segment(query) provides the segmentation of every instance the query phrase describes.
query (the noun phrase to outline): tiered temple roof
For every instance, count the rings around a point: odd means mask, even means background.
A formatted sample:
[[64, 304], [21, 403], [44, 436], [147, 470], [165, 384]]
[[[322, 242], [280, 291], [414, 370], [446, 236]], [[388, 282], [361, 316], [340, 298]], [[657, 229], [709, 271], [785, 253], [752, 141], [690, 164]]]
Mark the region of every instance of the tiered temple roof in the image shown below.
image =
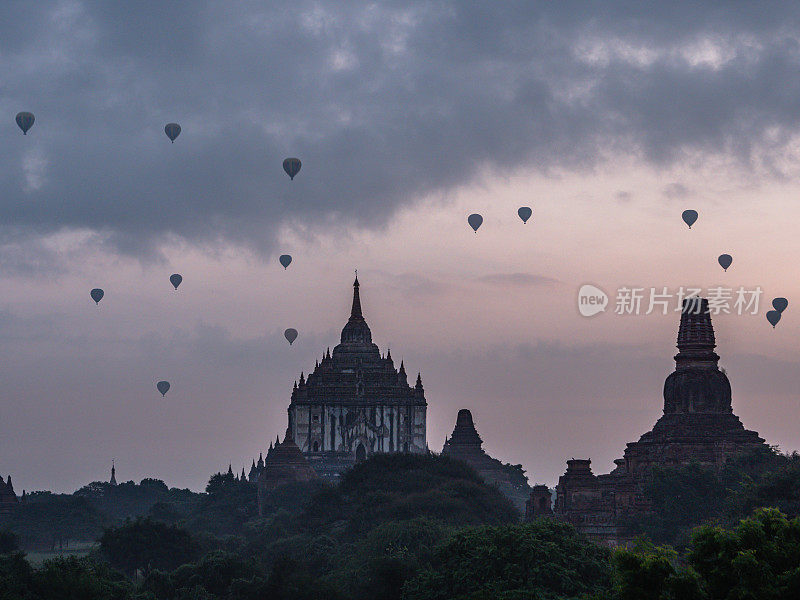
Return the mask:
[[371, 331], [362, 314], [358, 278], [353, 283], [354, 292], [350, 318], [341, 333], [341, 341], [331, 352], [329, 348], [307, 378], [302, 372], [299, 380], [292, 392], [291, 399], [292, 404], [358, 405], [393, 404], [425, 404], [424, 390], [419, 373], [414, 388], [409, 385], [403, 360], [396, 370], [390, 351], [383, 358], [377, 345], [372, 342]]
[[264, 462], [264, 466], [260, 475], [259, 480], [272, 486], [289, 481], [309, 481], [319, 478], [309, 463], [294, 441], [289, 430], [287, 430], [283, 443], [276, 443]]
[[615, 468], [608, 474], [595, 476], [591, 471], [589, 460], [570, 460], [565, 474], [559, 479], [555, 512], [558, 517], [571, 522], [584, 533], [596, 539], [611, 543], [626, 540], [626, 529], [620, 525], [626, 515], [648, 512], [650, 505], [642, 487], [653, 466], [680, 466], [694, 462], [719, 468], [736, 455], [765, 447], [764, 440], [754, 431], [746, 430], [732, 409], [730, 384], [726, 374], [718, 368], [719, 357], [714, 351], [716, 343], [707, 299], [691, 298], [683, 302], [677, 342], [676, 368], [666, 379], [663, 392], [664, 402], [663, 413], [652, 429], [635, 442], [627, 443], [623, 458], [615, 460]]
[[500, 461], [488, 455], [482, 448], [482, 441], [475, 427], [470, 410], [461, 408], [458, 413], [455, 427], [450, 438], [445, 441], [442, 454], [462, 461], [473, 467], [485, 482], [494, 485], [509, 498], [520, 511], [524, 511], [526, 502], [530, 493], [530, 488], [512, 477], [507, 467]]

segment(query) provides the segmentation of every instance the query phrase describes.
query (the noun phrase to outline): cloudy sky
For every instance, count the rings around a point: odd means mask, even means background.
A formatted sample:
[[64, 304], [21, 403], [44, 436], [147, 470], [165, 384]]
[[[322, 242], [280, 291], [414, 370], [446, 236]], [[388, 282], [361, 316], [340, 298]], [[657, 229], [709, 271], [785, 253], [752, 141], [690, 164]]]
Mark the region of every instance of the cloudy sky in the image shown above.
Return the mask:
[[[714, 316], [720, 361], [732, 381], [734, 409], [746, 425], [786, 451], [800, 449], [800, 369], [797, 262], [800, 251], [800, 8], [789, 3], [732, 3], [709, 9], [700, 3], [318, 2], [266, 3], [181, 2], [6, 2], [0, 8], [0, 473], [11, 474], [17, 489], [71, 490], [107, 476], [113, 458], [121, 481], [156, 476], [175, 486], [202, 489], [213, 471], [245, 465], [285, 428], [291, 383], [337, 340], [348, 315], [353, 269], [358, 268], [365, 315], [379, 346], [423, 376], [428, 402], [428, 445], [438, 452], [460, 408], [470, 408], [490, 454], [526, 468], [531, 482], [554, 484], [570, 457], [589, 457], [600, 474], [661, 415], [663, 380], [672, 369], [678, 321], [674, 298], [667, 314], [614, 314], [618, 288], [644, 288], [643, 313], [651, 288], [762, 288], [758, 314]], [[577, 291], [589, 282], [610, 294], [608, 310], [588, 319], [578, 313]], [[763, 316], [776, 295], [789, 298], [789, 307], [774, 331]], [[302, 172], [291, 182], [280, 167], [287, 155], [302, 158]], [[37, 121], [26, 137], [13, 122], [18, 111], [32, 111]], [[181, 136], [171, 145], [162, 128], [171, 120], [182, 124]], [[688, 207], [701, 215], [690, 231], [679, 217]], [[524, 225], [515, 213], [520, 206], [532, 206], [533, 218]], [[475, 211], [485, 218], [476, 234], [465, 221]], [[94, 286], [107, 291], [98, 308], [88, 296]], [[291, 348], [281, 334], [289, 326], [300, 332]], [[177, 294], [167, 279], [175, 271], [185, 276]], [[154, 388], [160, 378], [173, 384], [165, 399]], [[734, 256], [727, 273], [716, 262], [722, 252]], [[277, 263], [283, 252], [295, 257], [287, 271]]]

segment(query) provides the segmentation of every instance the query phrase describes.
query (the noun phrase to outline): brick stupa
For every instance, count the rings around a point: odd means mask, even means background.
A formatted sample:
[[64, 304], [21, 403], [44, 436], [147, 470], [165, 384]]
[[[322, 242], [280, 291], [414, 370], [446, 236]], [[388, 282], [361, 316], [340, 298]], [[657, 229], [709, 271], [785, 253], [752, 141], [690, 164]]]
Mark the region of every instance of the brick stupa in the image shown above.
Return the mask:
[[565, 474], [559, 478], [554, 516], [572, 523], [581, 531], [593, 538], [612, 544], [627, 541], [628, 533], [621, 524], [627, 516], [648, 512], [650, 504], [643, 491], [647, 476], [652, 467], [682, 466], [695, 462], [718, 469], [735, 456], [768, 446], [755, 431], [746, 430], [732, 409], [730, 384], [726, 374], [718, 368], [719, 357], [714, 351], [716, 343], [707, 299], [691, 298], [683, 301], [677, 344], [676, 369], [665, 379], [663, 413], [652, 429], [633, 442], [627, 444], [623, 457], [614, 461], [616, 467], [609, 474], [596, 476], [592, 473], [589, 459], [570, 459]]

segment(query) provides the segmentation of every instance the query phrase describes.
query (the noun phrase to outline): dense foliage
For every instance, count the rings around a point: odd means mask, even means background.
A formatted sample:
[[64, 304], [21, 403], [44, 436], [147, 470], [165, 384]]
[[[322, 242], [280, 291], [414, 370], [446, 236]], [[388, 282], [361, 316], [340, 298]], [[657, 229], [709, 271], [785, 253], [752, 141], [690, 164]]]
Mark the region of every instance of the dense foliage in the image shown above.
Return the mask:
[[115, 486], [105, 482], [94, 482], [80, 489], [73, 494], [56, 494], [49, 492], [36, 492], [26, 495], [24, 503], [20, 503], [10, 514], [0, 517], [0, 527], [9, 529], [17, 535], [21, 547], [27, 550], [42, 550], [65, 549], [75, 542], [91, 542], [97, 540], [103, 532], [103, 528], [121, 524], [127, 519], [147, 515], [152, 512], [157, 517], [175, 522], [192, 514], [204, 496], [187, 490], [168, 489], [164, 482], [156, 479], [144, 479], [138, 484], [127, 482]]
[[0, 554], [4, 554], [14, 552], [19, 548], [17, 536], [12, 532], [8, 530], [0, 530]]
[[404, 598], [408, 600], [450, 600], [488, 598], [503, 600], [534, 598], [545, 600], [576, 597], [607, 590], [610, 579], [609, 551], [583, 538], [569, 525], [550, 519], [543, 519], [529, 524], [477, 528], [460, 532], [438, 548], [428, 566], [406, 584]]
[[614, 597], [623, 600], [787, 600], [796, 599], [800, 593], [800, 518], [789, 519], [777, 509], [757, 509], [754, 514], [731, 529], [709, 525], [698, 527], [692, 533], [690, 546], [684, 562], [679, 562], [674, 551], [653, 546], [617, 552], [614, 557], [615, 574]]
[[100, 539], [100, 550], [111, 566], [130, 575], [140, 572], [146, 573], [153, 569], [170, 570], [197, 558], [200, 551], [200, 544], [184, 529], [147, 518], [138, 518], [134, 522], [129, 521], [119, 528], [106, 530]]
[[39, 568], [33, 569], [21, 553], [0, 555], [0, 600], [134, 600], [135, 596], [135, 586], [121, 574], [104, 564], [85, 559], [78, 559], [74, 557], [62, 557], [47, 561]]
[[706, 523], [717, 523], [731, 526], [750, 515], [757, 507], [776, 507], [791, 517], [800, 515], [800, 454], [783, 455], [774, 450], [763, 449], [743, 456], [720, 469], [694, 464], [670, 468], [654, 468], [645, 490], [652, 503], [652, 513], [633, 519], [630, 524], [634, 530], [646, 535], [657, 543], [669, 543], [681, 549], [688, 544], [692, 527]]
[[122, 487], [121, 497], [133, 514], [121, 519], [125, 510], [109, 508], [105, 484], [87, 486], [73, 496], [36, 493], [7, 524], [35, 523], [42, 531], [82, 531], [100, 540], [99, 547], [84, 558], [56, 558], [37, 567], [16, 550], [14, 534], [0, 533], [0, 599], [185, 600], [315, 599], [336, 600], [780, 600], [793, 598], [800, 586], [800, 521], [795, 517], [800, 499], [800, 458], [761, 452], [717, 471], [695, 465], [654, 471], [648, 486], [655, 508], [648, 521], [634, 523], [660, 543], [666, 539], [683, 541], [677, 551], [642, 539], [632, 547], [614, 552], [589, 542], [567, 524], [547, 519], [524, 524], [506, 498], [465, 464], [440, 456], [378, 455], [354, 467], [336, 487], [318, 482], [287, 484], [265, 494], [263, 517], [257, 514], [255, 487], [228, 474], [213, 475], [204, 495], [169, 488], [154, 479]]

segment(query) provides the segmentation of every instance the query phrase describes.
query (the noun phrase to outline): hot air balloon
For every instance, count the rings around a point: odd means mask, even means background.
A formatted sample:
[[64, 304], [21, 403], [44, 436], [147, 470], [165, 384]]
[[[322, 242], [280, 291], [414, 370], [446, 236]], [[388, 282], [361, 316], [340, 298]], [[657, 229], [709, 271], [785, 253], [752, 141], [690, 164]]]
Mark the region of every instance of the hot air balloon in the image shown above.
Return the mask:
[[529, 207], [520, 207], [518, 210], [518, 214], [521, 219], [525, 224], [532, 214], [532, 209]]
[[24, 135], [26, 135], [28, 130], [31, 128], [34, 123], [35, 119], [34, 115], [29, 112], [19, 112], [15, 118], [17, 124], [23, 132]]
[[292, 259], [291, 255], [284, 254], [286, 255], [280, 255], [279, 260], [280, 264], [286, 269], [291, 263]]
[[773, 299], [772, 304], [773, 307], [778, 313], [782, 313], [788, 306], [788, 299], [780, 297]]
[[728, 267], [729, 268], [732, 263], [732, 257], [728, 254], [723, 254], [718, 257], [718, 261], [720, 265], [726, 272]]
[[775, 328], [776, 324], [780, 321], [781, 317], [781, 313], [776, 310], [766, 312], [766, 317], [769, 323]]
[[301, 167], [301, 163], [300, 159], [296, 158], [286, 158], [283, 162], [283, 168], [285, 172], [289, 175], [292, 181], [294, 177], [300, 171]]
[[173, 144], [181, 132], [181, 128], [179, 124], [175, 123], [168, 123], [164, 129], [166, 134]]
[[172, 285], [174, 286], [174, 287], [176, 291], [179, 285], [180, 285], [182, 281], [182, 277], [181, 275], [176, 273], [177, 274], [172, 274], [169, 279]]
[[697, 221], [698, 217], [698, 213], [694, 210], [685, 210], [682, 214], [682, 219], [689, 227], [691, 230], [691, 226]]
[[158, 391], [162, 394], [162, 398], [168, 392], [170, 388], [170, 383], [167, 381], [162, 381], [164, 380], [157, 382], [156, 386]]
[[481, 225], [483, 221], [483, 217], [479, 214], [475, 213], [468, 216], [468, 222], [475, 232], [476, 232]]
[[104, 292], [101, 288], [96, 288], [91, 290], [90, 295], [93, 300], [99, 305], [99, 301], [104, 297]]
[[285, 330], [284, 335], [288, 342], [289, 340], [290, 346], [294, 342], [298, 335], [298, 333], [295, 328], [290, 328]]

